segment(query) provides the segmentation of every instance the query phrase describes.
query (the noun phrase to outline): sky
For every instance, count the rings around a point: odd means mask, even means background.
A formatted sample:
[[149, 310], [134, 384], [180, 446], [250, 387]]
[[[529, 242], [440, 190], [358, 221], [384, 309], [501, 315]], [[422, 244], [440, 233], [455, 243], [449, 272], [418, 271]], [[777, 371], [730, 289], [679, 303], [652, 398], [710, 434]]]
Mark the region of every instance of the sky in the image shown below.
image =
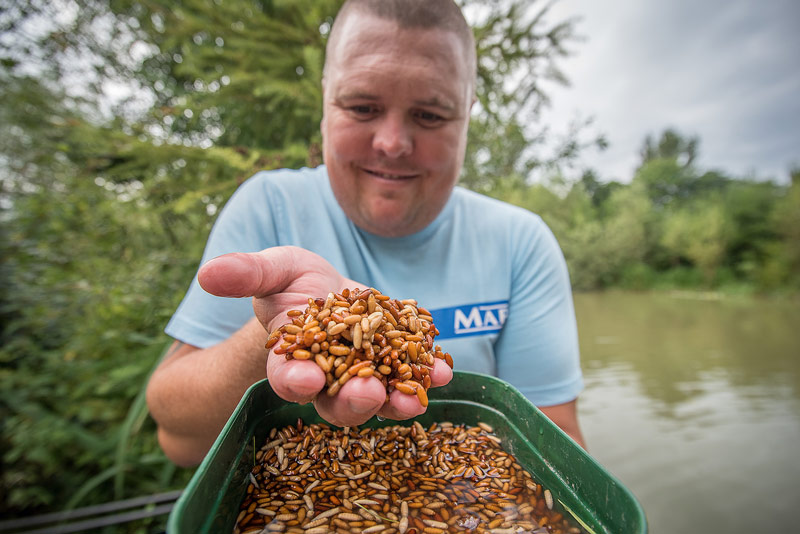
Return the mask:
[[698, 167], [704, 170], [716, 169], [735, 177], [754, 177], [788, 184], [790, 167], [800, 165], [800, 1], [794, 0], [558, 0], [551, 9], [552, 21], [578, 16], [576, 31], [584, 39], [569, 47], [575, 54], [559, 63], [570, 82], [570, 87], [555, 87], [549, 92], [553, 104], [542, 117], [554, 129], [566, 130], [566, 125], [574, 118], [593, 118], [592, 129], [605, 135], [611, 145], [606, 151], [588, 150], [581, 159], [583, 166], [593, 168], [603, 180], [629, 181], [639, 161], [639, 152], [647, 135], [658, 137], [667, 127], [700, 139]]

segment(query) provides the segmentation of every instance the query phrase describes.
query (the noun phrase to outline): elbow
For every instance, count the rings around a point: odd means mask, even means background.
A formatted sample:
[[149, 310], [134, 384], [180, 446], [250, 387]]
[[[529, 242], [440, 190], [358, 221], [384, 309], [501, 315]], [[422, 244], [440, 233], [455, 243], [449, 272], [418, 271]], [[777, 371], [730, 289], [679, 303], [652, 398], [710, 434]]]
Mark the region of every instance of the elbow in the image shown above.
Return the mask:
[[151, 377], [146, 389], [146, 400], [149, 412], [157, 426], [157, 438], [160, 447], [169, 460], [181, 467], [192, 467], [198, 465], [203, 459], [209, 448], [201, 443], [196, 439], [171, 430], [170, 419], [174, 417], [169, 409], [171, 403], [167, 400], [169, 396], [169, 389], [157, 370]]
[[159, 445], [167, 458], [179, 467], [193, 467], [199, 464], [203, 460], [206, 451], [201, 448], [192, 440], [169, 433], [161, 427], [159, 427], [157, 433]]

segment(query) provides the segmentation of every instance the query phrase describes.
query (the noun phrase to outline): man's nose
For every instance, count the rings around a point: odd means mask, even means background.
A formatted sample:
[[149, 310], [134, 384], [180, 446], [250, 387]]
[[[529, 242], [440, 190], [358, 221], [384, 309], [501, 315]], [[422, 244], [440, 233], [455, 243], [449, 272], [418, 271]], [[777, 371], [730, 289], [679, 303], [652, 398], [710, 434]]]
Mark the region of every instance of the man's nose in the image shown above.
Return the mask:
[[391, 158], [396, 158], [408, 155], [413, 151], [413, 136], [411, 130], [411, 126], [407, 124], [404, 117], [388, 114], [378, 121], [376, 130], [373, 138], [373, 148], [378, 151]]

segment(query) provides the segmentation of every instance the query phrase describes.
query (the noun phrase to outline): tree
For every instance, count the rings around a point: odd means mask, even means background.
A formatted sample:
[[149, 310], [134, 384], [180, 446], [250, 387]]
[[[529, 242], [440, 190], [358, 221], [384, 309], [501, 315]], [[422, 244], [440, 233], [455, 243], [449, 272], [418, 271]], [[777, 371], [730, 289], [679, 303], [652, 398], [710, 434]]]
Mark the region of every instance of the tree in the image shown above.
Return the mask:
[[681, 166], [676, 160], [667, 158], [657, 158], [646, 161], [636, 172], [633, 180], [642, 184], [648, 196], [655, 207], [664, 207], [674, 202], [679, 202], [692, 197], [697, 178], [693, 168]]
[[775, 242], [780, 239], [773, 212], [780, 204], [781, 194], [786, 190], [770, 182], [756, 182], [737, 180], [731, 182], [721, 194], [730, 231], [730, 237], [726, 254], [726, 263], [736, 275], [746, 278], [753, 278], [762, 267]]
[[589, 169], [583, 172], [579, 181], [581, 185], [590, 197], [593, 205], [601, 210], [602, 217], [602, 210], [611, 196], [616, 191], [621, 189], [623, 185], [615, 181], [609, 181], [607, 182], [601, 181], [593, 170]]
[[540, 123], [541, 110], [550, 103], [545, 87], [548, 82], [561, 86], [569, 83], [557, 64], [570, 54], [568, 47], [577, 41], [575, 19], [553, 22], [549, 18], [549, 4], [519, 0], [504, 1], [464, 0], [462, 4], [474, 31], [478, 53], [477, 102], [471, 119], [466, 156], [460, 184], [475, 190], [489, 192], [504, 180], [527, 181], [535, 169], [558, 170], [558, 166], [574, 161], [584, 148], [591, 146], [605, 147], [605, 140], [600, 136], [583, 139], [582, 134], [588, 123], [573, 124], [549, 153], [544, 151], [544, 143], [554, 137], [547, 125]]
[[800, 289], [800, 167], [796, 167], [790, 170], [790, 183], [776, 202], [769, 218], [770, 225], [776, 236], [776, 240], [766, 250], [767, 254], [763, 268], [759, 274], [759, 279], [763, 286], [770, 288], [786, 286], [796, 289]]
[[725, 257], [729, 232], [726, 222], [725, 209], [719, 199], [712, 201], [703, 199], [690, 206], [680, 208], [669, 213], [666, 217], [661, 243], [675, 260], [676, 264], [681, 260], [685, 260], [700, 270], [707, 284], [712, 284]]
[[697, 137], [685, 137], [673, 129], [666, 129], [662, 133], [658, 141], [655, 141], [649, 134], [646, 138], [640, 153], [643, 165], [650, 161], [657, 159], [665, 159], [674, 161], [681, 167], [689, 167], [693, 164], [698, 154], [699, 140]]
[[[568, 197], [577, 197], [571, 202], [578, 208], [569, 210], [574, 217], [568, 226], [556, 225], [557, 233], [569, 267], [573, 287], [577, 289], [596, 289], [612, 286], [620, 281], [626, 269], [641, 262], [648, 254], [648, 243], [652, 229], [652, 207], [648, 199], [639, 186], [618, 186], [610, 193], [602, 208], [593, 205], [592, 199], [579, 182], [572, 189]], [[578, 204], [577, 198], [583, 198], [582, 205]]]
[[662, 207], [676, 202], [680, 203], [698, 195], [723, 190], [728, 184], [730, 180], [718, 172], [711, 170], [700, 175], [693, 164], [698, 154], [699, 139], [695, 137], [685, 137], [674, 130], [668, 128], [662, 134], [658, 142], [654, 141], [651, 136], [647, 136], [641, 151], [642, 162], [633, 179], [643, 183], [651, 200], [656, 207]]

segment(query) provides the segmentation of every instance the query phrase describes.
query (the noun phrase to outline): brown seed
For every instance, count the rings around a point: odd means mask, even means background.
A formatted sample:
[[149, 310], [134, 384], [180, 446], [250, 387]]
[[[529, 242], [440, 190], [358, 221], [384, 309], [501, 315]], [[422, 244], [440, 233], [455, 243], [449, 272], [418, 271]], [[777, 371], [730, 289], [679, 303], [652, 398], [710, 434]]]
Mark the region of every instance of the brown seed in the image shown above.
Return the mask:
[[350, 348], [344, 345], [331, 345], [328, 350], [329, 353], [336, 356], [347, 356], [350, 352]]
[[362, 328], [360, 322], [355, 324], [352, 331], [353, 343], [354, 348], [361, 349], [362, 342], [363, 336]]
[[331, 366], [328, 362], [327, 358], [321, 354], [315, 354], [315, 361], [322, 370], [327, 373], [331, 371]]
[[479, 427], [483, 430], [489, 433], [490, 433], [494, 432], [493, 427], [484, 422], [478, 422], [477, 425]]
[[328, 388], [326, 392], [327, 396], [332, 396], [336, 395], [341, 387], [341, 385], [338, 381], [334, 381]]
[[399, 391], [402, 393], [409, 395], [414, 395], [415, 393], [415, 389], [411, 386], [409, 385], [405, 382], [397, 382], [394, 387]]
[[311, 358], [312, 357], [312, 353], [310, 351], [302, 349], [295, 349], [292, 354], [295, 359], [302, 360], [307, 360]]
[[331, 337], [339, 335], [347, 329], [347, 325], [343, 323], [338, 323], [332, 321], [328, 323], [327, 332], [328, 336], [332, 336]]
[[350, 315], [344, 318], [342, 322], [349, 327], [361, 322], [362, 316], [358, 314], [353, 314], [355, 315]]
[[339, 377], [338, 382], [342, 385], [343, 385], [353, 376], [349, 372], [345, 372]]
[[341, 362], [336, 368], [334, 372], [334, 377], [338, 378], [345, 374], [349, 367], [349, 364], [346, 362]]
[[374, 372], [374, 371], [371, 367], [366, 367], [361, 369], [358, 372], [358, 376], [362, 378], [367, 378], [373, 376]]
[[354, 375], [358, 374], [359, 371], [364, 368], [372, 365], [372, 362], [368, 360], [365, 360], [360, 362], [352, 364], [347, 371], [349, 374]]

